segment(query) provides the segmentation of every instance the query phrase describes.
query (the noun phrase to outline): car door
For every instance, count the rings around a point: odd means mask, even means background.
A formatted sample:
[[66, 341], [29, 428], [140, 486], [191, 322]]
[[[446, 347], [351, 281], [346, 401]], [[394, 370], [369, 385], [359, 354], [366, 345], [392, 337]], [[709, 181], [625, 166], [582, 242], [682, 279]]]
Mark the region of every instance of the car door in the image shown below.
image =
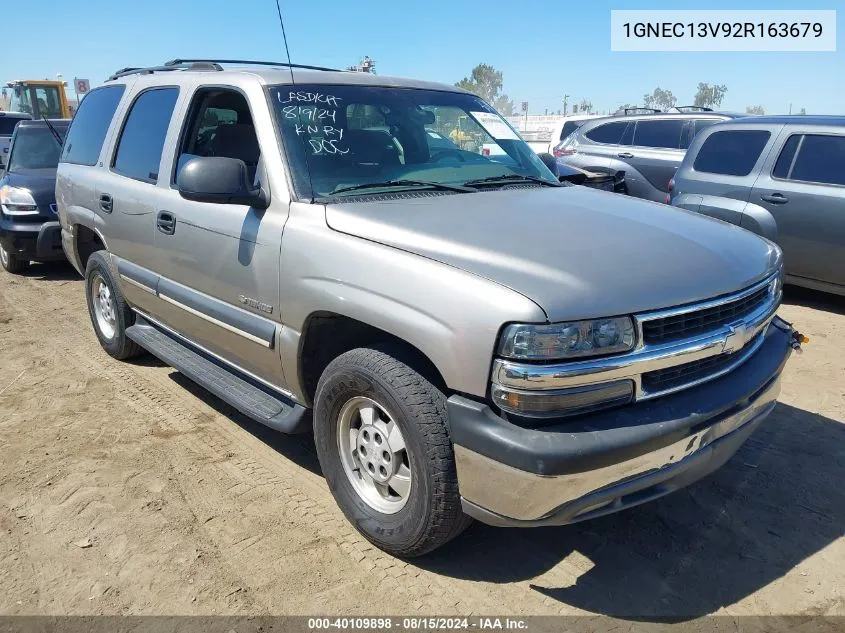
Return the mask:
[[633, 135], [634, 121], [607, 121], [585, 130], [579, 129], [571, 133], [567, 142], [567, 147], [571, 146], [575, 153], [570, 155], [563, 154], [562, 162], [585, 169], [605, 172], [615, 168], [619, 163], [619, 156], [627, 152]]
[[779, 139], [780, 151], [769, 162], [754, 185], [750, 202], [766, 209], [776, 221], [778, 241], [784, 252], [784, 263], [787, 275], [845, 286], [845, 268], [842, 255], [845, 244], [845, 131], [821, 126], [786, 126]]
[[767, 237], [774, 237], [773, 227], [764, 215], [769, 215], [761, 208], [750, 207], [748, 200], [757, 175], [770, 154], [780, 127], [769, 124], [744, 124], [731, 122], [704, 130], [697, 134], [676, 174], [672, 204], [741, 226]]
[[626, 170], [626, 184], [631, 195], [659, 202], [663, 202], [668, 191], [668, 184], [682, 160], [685, 152], [681, 147], [683, 135], [686, 131], [686, 121], [681, 118], [639, 119], [634, 130], [632, 147], [619, 155], [632, 169]]
[[[264, 95], [260, 91], [248, 101], [243, 90], [232, 87], [196, 87], [178, 132], [168, 144], [167, 185], [161, 187], [161, 196], [157, 199], [154, 241], [159, 295], [165, 303], [159, 307], [159, 316], [165, 324], [197, 345], [244, 371], [274, 386], [283, 384], [276, 335], [279, 322], [279, 265], [281, 234], [287, 212], [279, 213], [279, 205], [263, 211], [241, 204], [223, 204], [193, 201], [181, 197], [178, 190], [178, 173], [192, 157], [219, 156], [244, 160], [251, 177], [265, 187], [269, 185], [261, 155], [274, 149], [275, 140]], [[260, 139], [256, 133], [256, 114], [266, 120], [265, 127], [271, 132]], [[250, 104], [264, 109], [255, 113]]]
[[165, 140], [180, 94], [179, 87], [142, 84], [133, 91], [107, 158], [106, 169], [99, 171], [96, 182], [96, 212], [103, 217], [103, 234], [111, 253], [117, 257], [121, 288], [130, 303], [146, 311], [155, 311], [157, 303], [155, 295], [155, 272], [157, 261], [153, 253], [153, 241], [155, 229], [155, 214], [159, 193], [158, 184]]

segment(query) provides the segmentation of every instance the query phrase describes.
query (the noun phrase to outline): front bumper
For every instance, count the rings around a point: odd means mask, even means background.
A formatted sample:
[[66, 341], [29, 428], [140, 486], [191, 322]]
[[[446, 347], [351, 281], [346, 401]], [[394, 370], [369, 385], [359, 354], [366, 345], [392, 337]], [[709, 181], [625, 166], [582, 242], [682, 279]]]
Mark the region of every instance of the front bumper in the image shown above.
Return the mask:
[[775, 406], [780, 387], [780, 374], [791, 352], [792, 329], [776, 317], [755, 353], [737, 368], [722, 377], [684, 391], [617, 409], [567, 420], [537, 429], [522, 428], [499, 417], [486, 405], [455, 395], [448, 400], [451, 432], [464, 511], [483, 522], [496, 525], [526, 526], [557, 525], [584, 520], [643, 503], [696, 481], [725, 463]]
[[64, 259], [65, 255], [61, 245], [61, 227], [59, 221], [39, 221], [36, 217], [33, 221], [21, 222], [10, 216], [2, 216], [0, 220], [0, 242], [8, 253], [35, 261], [51, 261]]

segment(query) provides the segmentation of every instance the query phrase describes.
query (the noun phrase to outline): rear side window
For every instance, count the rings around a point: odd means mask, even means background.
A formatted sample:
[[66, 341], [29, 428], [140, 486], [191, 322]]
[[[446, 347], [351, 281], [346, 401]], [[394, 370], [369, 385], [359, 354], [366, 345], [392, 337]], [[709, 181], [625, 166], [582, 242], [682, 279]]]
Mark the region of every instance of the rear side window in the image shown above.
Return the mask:
[[686, 122], [681, 119], [675, 119], [671, 120], [642, 120], [637, 122], [634, 134], [633, 145], [637, 146], [658, 148], [679, 149], [681, 145], [681, 136]]
[[770, 137], [770, 132], [766, 130], [727, 130], [713, 133], [705, 141], [695, 159], [693, 167], [695, 171], [732, 176], [746, 176], [751, 172]]
[[775, 178], [787, 179], [792, 168], [797, 149], [803, 136], [799, 134], [794, 134], [789, 137], [779, 155], [772, 173]]
[[98, 158], [110, 124], [125, 89], [124, 85], [114, 85], [95, 89], [90, 92], [82, 101], [74, 117], [64, 145], [61, 157], [61, 162], [92, 166], [96, 164]]
[[612, 144], [620, 144], [629, 122], [622, 121], [620, 122], [613, 122], [600, 125], [593, 129], [586, 132], [585, 135], [588, 139], [599, 143]]
[[824, 184], [845, 185], [845, 136], [808, 134], [806, 135], [792, 135], [784, 146], [773, 172], [773, 176], [784, 179]]
[[560, 135], [560, 140], [564, 140], [573, 132], [581, 126], [584, 122], [574, 121], [566, 121], [563, 126]]
[[158, 171], [166, 134], [178, 95], [178, 88], [170, 88], [154, 89], [143, 92], [134, 102], [126, 118], [118, 144], [113, 163], [114, 171], [131, 178], [155, 184], [158, 178]]

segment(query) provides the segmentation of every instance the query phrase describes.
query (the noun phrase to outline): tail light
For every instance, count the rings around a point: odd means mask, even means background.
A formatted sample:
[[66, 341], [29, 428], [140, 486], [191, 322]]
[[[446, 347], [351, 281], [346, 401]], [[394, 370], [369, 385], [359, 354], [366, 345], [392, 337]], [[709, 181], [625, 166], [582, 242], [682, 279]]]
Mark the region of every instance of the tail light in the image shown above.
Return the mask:
[[675, 185], [674, 177], [669, 180], [667, 188], [668, 192], [663, 202], [667, 205], [671, 203], [671, 195], [674, 189]]
[[482, 148], [482, 155], [485, 156], [489, 156], [490, 154], [490, 149], [488, 148]]
[[556, 157], [563, 157], [572, 155], [577, 154], [577, 144], [567, 144], [565, 141], [560, 143], [553, 148], [552, 154]]

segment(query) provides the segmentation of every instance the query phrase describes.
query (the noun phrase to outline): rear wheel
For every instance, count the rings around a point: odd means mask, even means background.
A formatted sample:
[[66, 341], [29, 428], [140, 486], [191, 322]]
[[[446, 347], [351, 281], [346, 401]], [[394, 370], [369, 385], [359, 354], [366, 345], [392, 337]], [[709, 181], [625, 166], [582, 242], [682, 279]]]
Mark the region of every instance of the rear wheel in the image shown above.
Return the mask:
[[336, 501], [352, 524], [369, 540], [385, 551], [404, 558], [422, 555], [442, 545], [465, 529], [472, 522], [461, 511], [452, 443], [448, 435], [445, 394], [409, 365], [401, 361], [402, 348], [359, 348], [343, 354], [329, 364], [318, 382], [315, 406], [315, 438], [321, 467]]
[[125, 329], [135, 323], [135, 314], [128, 306], [109, 268], [103, 251], [97, 251], [90, 256], [86, 268], [86, 294], [89, 313], [96, 334], [103, 349], [113, 357], [119, 359], [127, 359], [142, 353], [143, 349], [125, 335]]
[[30, 261], [27, 259], [23, 259], [18, 256], [8, 252], [4, 246], [0, 243], [0, 265], [8, 272], [12, 274], [18, 274], [23, 272], [29, 267]]

